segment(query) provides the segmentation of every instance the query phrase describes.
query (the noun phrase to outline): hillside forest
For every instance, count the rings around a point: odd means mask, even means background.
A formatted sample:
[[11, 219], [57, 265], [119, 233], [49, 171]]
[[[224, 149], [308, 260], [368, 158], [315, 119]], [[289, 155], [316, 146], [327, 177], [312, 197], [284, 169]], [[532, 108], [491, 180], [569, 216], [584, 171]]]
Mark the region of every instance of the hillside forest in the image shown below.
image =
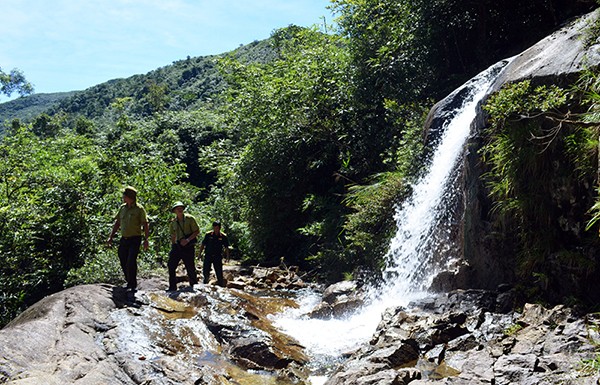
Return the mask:
[[[474, 75], [499, 60], [517, 54], [573, 18], [599, 6], [595, 0], [466, 1], [446, 0], [332, 0], [330, 6], [338, 18], [332, 23], [307, 27], [289, 26], [273, 31], [271, 37], [217, 56], [185, 58], [146, 74], [117, 79], [56, 98], [25, 115], [14, 114], [4, 121], [0, 155], [0, 323], [4, 325], [26, 307], [49, 294], [74, 285], [96, 282], [123, 283], [116, 253], [105, 245], [125, 185], [135, 186], [150, 218], [150, 251], [142, 253], [138, 262], [143, 275], [164, 268], [170, 244], [168, 229], [171, 203], [182, 200], [207, 232], [213, 219], [220, 219], [233, 244], [233, 257], [246, 264], [297, 265], [316, 279], [332, 281], [347, 278], [377, 279], [394, 226], [394, 208], [408, 195], [430, 152], [423, 140], [423, 123], [432, 105]], [[597, 191], [600, 79], [597, 71], [589, 71], [571, 87], [532, 87], [526, 83], [514, 85], [493, 97], [486, 108], [490, 116], [482, 153], [494, 232], [499, 239], [517, 239], [512, 254], [515, 275], [527, 296], [542, 301], [578, 301], [596, 307], [576, 292], [550, 299], [543, 289], [553, 285], [553, 261], [577, 267], [581, 280], [596, 272], [600, 207]], [[592, 197], [576, 221], [582, 225], [580, 237], [565, 236], [552, 217], [551, 201], [535, 198], [557, 185], [545, 176], [550, 157], [563, 160], [572, 182]], [[531, 131], [543, 136], [540, 115], [569, 121], [553, 139], [550, 152], [541, 150], [549, 144], [527, 140]], [[31, 91], [24, 77], [12, 85], [10, 75], [0, 71], [3, 93]], [[33, 95], [3, 104], [1, 111], [17, 104], [40, 103]], [[585, 37], [591, 42], [600, 37], [600, 26], [592, 24]], [[513, 116], [537, 117], [514, 123]]]

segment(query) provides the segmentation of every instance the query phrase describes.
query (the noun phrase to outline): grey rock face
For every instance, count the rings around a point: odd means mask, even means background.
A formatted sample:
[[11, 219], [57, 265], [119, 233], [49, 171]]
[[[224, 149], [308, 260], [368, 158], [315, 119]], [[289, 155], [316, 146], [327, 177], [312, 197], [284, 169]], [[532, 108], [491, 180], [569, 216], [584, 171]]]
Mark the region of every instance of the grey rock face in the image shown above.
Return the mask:
[[[479, 308], [484, 297], [488, 303], [497, 293], [471, 290], [468, 296], [464, 291], [458, 290], [418, 303], [412, 304], [410, 309], [397, 309], [386, 314], [369, 345], [363, 347], [342, 364], [325, 384], [334, 385], [371, 384], [376, 377], [383, 384], [409, 384], [414, 385], [437, 384], [595, 384], [600, 378], [598, 370], [587, 370], [583, 363], [597, 358], [600, 353], [596, 346], [599, 340], [597, 329], [600, 321], [595, 315], [577, 316], [570, 309], [560, 306], [550, 309], [531, 304], [526, 305], [521, 313], [500, 313]], [[439, 312], [431, 309], [432, 302], [439, 305]]]
[[[456, 246], [456, 253], [458, 259], [456, 271], [442, 273], [434, 280], [432, 290], [442, 291], [470, 287], [494, 289], [503, 283], [514, 281], [514, 266], [511, 259], [514, 252], [510, 245], [502, 244], [492, 235], [493, 231], [489, 222], [491, 202], [487, 198], [488, 192], [482, 181], [483, 168], [479, 150], [482, 144], [480, 132], [487, 124], [487, 116], [481, 109], [471, 127], [472, 136], [466, 145], [464, 158], [455, 185], [457, 199], [453, 203], [459, 207], [453, 221], [456, 225], [453, 242]], [[586, 30], [600, 15], [599, 9], [570, 23], [513, 58], [510, 63], [506, 66], [490, 88], [490, 93], [498, 90], [504, 85], [529, 79], [533, 85], [556, 85], [564, 87], [570, 87], [586, 69], [597, 69], [600, 64], [600, 41], [585, 41]], [[441, 101], [432, 109], [425, 128], [428, 142], [434, 142], [442, 123], [446, 117], [445, 113], [439, 112], [442, 106], [453, 104], [459, 95], [452, 95]], [[505, 304], [509, 307], [511, 298], [507, 298]]]
[[582, 71], [589, 68], [597, 68], [600, 63], [600, 42], [591, 42], [586, 45], [585, 36], [586, 29], [598, 18], [598, 10], [578, 19], [542, 40], [517, 56], [506, 68], [492, 87], [493, 92], [505, 84], [530, 79], [535, 83], [554, 84], [563, 86], [571, 84]]
[[[124, 289], [107, 285], [92, 285], [75, 287], [48, 297], [33, 306], [0, 331], [0, 383], [16, 384], [116, 384], [223, 384], [237, 381], [243, 377], [247, 381], [269, 382], [278, 378], [279, 383], [301, 383], [306, 376], [302, 369], [307, 360], [297, 342], [273, 329], [267, 317], [268, 311], [263, 311], [265, 298], [255, 298], [234, 290], [198, 285], [193, 290], [165, 293], [166, 282], [160, 282], [160, 288], [153, 285], [136, 293], [134, 297], [128, 297]], [[275, 308], [290, 306], [289, 300], [281, 300]], [[257, 373], [249, 373], [246, 369], [256, 369]]]

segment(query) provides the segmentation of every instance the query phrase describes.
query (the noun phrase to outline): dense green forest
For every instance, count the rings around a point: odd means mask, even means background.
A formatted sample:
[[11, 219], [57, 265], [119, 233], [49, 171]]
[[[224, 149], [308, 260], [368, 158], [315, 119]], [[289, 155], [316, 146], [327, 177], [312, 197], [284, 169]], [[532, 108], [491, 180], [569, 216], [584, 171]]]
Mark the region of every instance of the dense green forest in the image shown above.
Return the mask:
[[[205, 228], [214, 217], [220, 219], [232, 240], [234, 255], [244, 263], [277, 264], [282, 259], [331, 280], [362, 274], [376, 276], [394, 226], [393, 207], [405, 197], [427, 154], [422, 139], [423, 120], [432, 104], [490, 64], [517, 53], [558, 28], [564, 21], [597, 7], [595, 1], [578, 2], [555, 0], [462, 2], [451, 0], [333, 0], [330, 5], [338, 17], [335, 24], [305, 28], [291, 26], [274, 31], [270, 38], [218, 56], [183, 59], [144, 75], [110, 81], [61, 99], [42, 114], [6, 121], [0, 149], [0, 253], [5, 261], [0, 268], [0, 324], [4, 324], [24, 308], [46, 295], [68, 286], [90, 282], [120, 282], [121, 276], [115, 252], [104, 246], [125, 185], [137, 186], [140, 200], [150, 215], [151, 249], [139, 258], [142, 271], [162, 270], [169, 246], [167, 228], [172, 201], [182, 200]], [[485, 151], [489, 164], [490, 197], [499, 203], [498, 225], [509, 215], [536, 223], [536, 213], [524, 203], [530, 195], [522, 189], [505, 187], [501, 183], [524, 183], [516, 162], [513, 169], [500, 167], [511, 153], [502, 130], [507, 129], [502, 117], [530, 108], [533, 115], [559, 106], [566, 111], [576, 102], [589, 108], [595, 105], [597, 75], [593, 73], [574, 90], [553, 90], [538, 97], [550, 101], [544, 111], [534, 110], [547, 104], [518, 105], [525, 96], [542, 92], [524, 87], [519, 98], [507, 96], [489, 105], [493, 125]], [[576, 123], [559, 150], [567, 154], [581, 173], [579, 181], [596, 186], [594, 113], [581, 128]], [[538, 247], [533, 255], [523, 255], [522, 276], [540, 273], [547, 250]], [[527, 251], [539, 228], [534, 226], [518, 235]]]
[[30, 95], [26, 97], [21, 97], [4, 103], [0, 103], [0, 122], [12, 121], [14, 119], [18, 119], [24, 122], [29, 122], [38, 116], [49, 111], [52, 108], [63, 100], [71, 96], [75, 95], [77, 91], [71, 92], [49, 93], [45, 94], [43, 93]]

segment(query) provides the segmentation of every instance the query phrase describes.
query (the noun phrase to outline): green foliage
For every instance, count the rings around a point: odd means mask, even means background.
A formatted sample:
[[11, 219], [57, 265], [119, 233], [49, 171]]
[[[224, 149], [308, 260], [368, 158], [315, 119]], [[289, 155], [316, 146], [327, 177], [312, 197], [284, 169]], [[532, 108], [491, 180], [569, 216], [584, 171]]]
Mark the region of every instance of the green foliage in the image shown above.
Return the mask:
[[[346, 52], [340, 39], [311, 30], [293, 28], [285, 32], [292, 38], [282, 39], [283, 30], [275, 34], [280, 57], [269, 64], [244, 64], [228, 58], [221, 63], [230, 89], [228, 93], [227, 119], [243, 147], [230, 183], [239, 193], [242, 220], [248, 223], [252, 239], [248, 243], [254, 247], [253, 253], [265, 256], [267, 260], [278, 261], [283, 255], [297, 263], [318, 244], [336, 242], [340, 219], [340, 205], [334, 194], [343, 192], [340, 171], [341, 162], [351, 151], [344, 124], [349, 106], [349, 71]], [[314, 230], [318, 228], [324, 232], [315, 237]]]
[[589, 233], [583, 232], [584, 224], [592, 199], [592, 192], [589, 187], [595, 185], [597, 169], [597, 131], [578, 111], [587, 107], [587, 101], [582, 106], [579, 100], [583, 92], [580, 86], [568, 91], [554, 86], [532, 87], [528, 80], [520, 83], [509, 85], [489, 99], [484, 108], [490, 115], [491, 127], [485, 132], [488, 141], [481, 151], [488, 171], [484, 176], [494, 207], [494, 218], [499, 234], [504, 234], [505, 242], [515, 236], [518, 255], [517, 275], [541, 297], [547, 297], [551, 288], [564, 287], [569, 289], [553, 295], [567, 296], [574, 293], [585, 296], [586, 289], [582, 283], [596, 270], [596, 264], [588, 249], [593, 243]]
[[[584, 169], [590, 172], [600, 173], [598, 166], [598, 150], [599, 142], [598, 138], [600, 134], [600, 77], [595, 71], [587, 71], [582, 74], [577, 87], [584, 93], [584, 101], [590, 105], [583, 117], [583, 121], [589, 125], [587, 128], [588, 139], [582, 147], [579, 153], [587, 155], [586, 158], [594, 160], [593, 165]], [[598, 187], [598, 192], [596, 200], [590, 210], [592, 216], [587, 225], [587, 230], [596, 225], [600, 219], [600, 187]]]
[[177, 159], [186, 165], [186, 171], [189, 176], [187, 181], [201, 189], [203, 193], [207, 192], [211, 186], [215, 184], [221, 163], [229, 164], [233, 155], [225, 149], [216, 148], [228, 135], [225, 129], [222, 117], [214, 111], [199, 109], [194, 111], [168, 112], [157, 115], [152, 122], [152, 134], [156, 141], [164, 144], [165, 150], [173, 159]]
[[587, 330], [588, 334], [588, 341], [593, 345], [595, 349], [595, 353], [592, 358], [582, 360], [580, 369], [579, 370], [585, 374], [583, 375], [593, 375], [600, 372], [600, 341], [596, 340], [591, 336], [597, 336], [599, 328], [594, 318], [599, 314], [591, 314], [591, 319], [588, 319]]
[[[96, 209], [94, 200], [86, 192], [87, 186], [94, 185], [98, 171], [96, 164], [90, 158], [90, 144], [84, 139], [70, 136], [55, 140], [41, 140], [32, 133], [22, 128], [5, 138], [0, 146], [1, 159], [0, 214], [2, 218], [2, 238], [0, 242], [1, 254], [6, 255], [9, 262], [1, 267], [2, 291], [7, 294], [18, 295], [21, 301], [30, 303], [40, 298], [40, 294], [60, 288], [68, 270], [81, 264], [85, 255], [93, 251], [92, 244], [87, 242], [93, 234], [92, 229], [85, 220], [87, 211]], [[1, 313], [5, 316], [15, 310], [3, 308]]]
[[[218, 58], [226, 54], [217, 56], [189, 57], [141, 75], [136, 75], [123, 79], [115, 79], [69, 95], [50, 95], [42, 101], [35, 95], [25, 98], [24, 104], [40, 102], [40, 107], [36, 107], [36, 112], [44, 112], [50, 115], [63, 111], [69, 114], [80, 115], [99, 122], [114, 123], [115, 118], [111, 110], [111, 104], [119, 99], [128, 98], [127, 114], [132, 118], [142, 118], [166, 111], [193, 111], [197, 109], [214, 108], [219, 95], [224, 89], [226, 85], [216, 65]], [[244, 62], [267, 62], [276, 57], [269, 40], [266, 40], [238, 48], [227, 54]], [[0, 117], [4, 116], [0, 104]], [[41, 111], [37, 108], [46, 107]], [[22, 119], [26, 116], [18, 115]], [[6, 116], [7, 119], [15, 116]]]
[[584, 360], [582, 361], [581, 372], [585, 375], [592, 375], [597, 374], [600, 370], [600, 353], [596, 353], [593, 358]]
[[389, 240], [393, 235], [395, 228], [394, 214], [398, 203], [404, 200], [410, 192], [409, 183], [421, 170], [424, 150], [422, 140], [422, 128], [427, 110], [424, 106], [413, 104], [400, 107], [394, 102], [388, 101], [386, 106], [389, 112], [389, 119], [395, 119], [397, 124], [404, 123], [404, 129], [397, 146], [392, 146], [389, 151], [397, 150], [389, 155], [387, 162], [393, 165], [395, 171], [382, 173], [375, 175], [368, 184], [351, 186], [345, 202], [352, 210], [344, 224], [348, 251], [341, 255], [349, 259], [345, 263], [350, 266], [367, 266], [376, 271], [383, 265], [383, 257], [388, 248]]
[[429, 52], [423, 43], [430, 35], [422, 27], [420, 16], [416, 11], [413, 2], [362, 0], [333, 0], [333, 10], [340, 14], [339, 23], [342, 29], [350, 38], [350, 46], [358, 71], [357, 81], [368, 91], [357, 96], [364, 98], [375, 98], [371, 101], [364, 100], [368, 103], [381, 103], [383, 98], [399, 98], [403, 103], [420, 97], [422, 89], [429, 84], [431, 74], [428, 59]]
[[4, 72], [0, 67], [0, 93], [10, 97], [13, 92], [17, 92], [21, 96], [29, 95], [33, 92], [33, 88], [32, 84], [27, 81], [22, 71], [15, 69], [11, 70], [9, 73]]
[[356, 80], [365, 109], [380, 111], [383, 98], [398, 100], [401, 104], [426, 97], [442, 98], [469, 78], [495, 62], [530, 46], [576, 14], [589, 11], [589, 5], [566, 3], [559, 0], [533, 0], [529, 1], [509, 0], [501, 2], [490, 0], [471, 2], [452, 0], [333, 0], [333, 9], [339, 16], [338, 22], [342, 33], [349, 38], [349, 46], [358, 75]]
[[529, 80], [507, 85], [500, 93], [493, 95], [487, 103], [484, 108], [490, 115], [490, 122], [493, 126], [500, 127], [504, 126], [509, 119], [516, 121], [522, 119], [531, 118], [538, 114], [551, 112], [564, 105], [567, 100], [567, 91], [555, 85], [547, 86], [543, 85], [533, 88]]
[[515, 336], [520, 331], [523, 329], [523, 325], [518, 323], [516, 323], [507, 327], [503, 332], [504, 335], [507, 336]]
[[0, 218], [1, 223], [0, 250], [6, 261], [0, 268], [0, 291], [4, 294], [0, 306], [1, 323], [8, 321], [19, 310], [48, 294], [62, 289], [65, 285], [93, 282], [118, 282], [122, 278], [114, 250], [105, 250], [104, 243], [121, 201], [122, 187], [126, 185], [139, 186], [140, 200], [150, 214], [151, 230], [151, 251], [143, 257], [146, 269], [150, 269], [163, 259], [169, 248], [168, 222], [171, 217], [170, 206], [174, 200], [190, 201], [196, 194], [195, 189], [182, 182], [186, 177], [184, 165], [175, 162], [165, 154], [159, 145], [148, 142], [144, 126], [133, 125], [112, 147], [103, 148], [92, 138], [72, 132], [61, 126], [50, 136], [33, 125], [29, 127], [17, 126], [0, 142]]
[[[382, 258], [388, 248], [389, 240], [392, 236], [395, 228], [394, 214], [397, 203], [403, 200], [409, 192], [406, 180], [406, 176], [398, 172], [379, 174], [371, 183], [363, 186], [357, 185], [350, 188], [347, 203], [353, 210], [344, 226], [349, 247], [349, 252], [341, 255], [332, 263], [343, 263], [348, 266], [365, 266], [377, 271], [383, 264]], [[340, 257], [344, 257], [348, 259], [340, 261]]]
[[29, 122], [34, 118], [43, 113], [47, 113], [50, 109], [58, 104], [62, 100], [71, 96], [75, 95], [77, 91], [72, 92], [54, 93], [45, 94], [43, 93], [38, 93], [8, 101], [0, 104], [0, 123], [4, 123], [12, 121], [14, 119], [19, 119], [25, 122]]
[[600, 36], [600, 18], [595, 17], [592, 20], [584, 31], [581, 38], [583, 39], [584, 46], [586, 49], [597, 43]]
[[[549, 190], [541, 184], [518, 184], [526, 178], [543, 178], [543, 174], [547, 172], [548, 164], [551, 160], [549, 148], [558, 144], [557, 135], [563, 134], [559, 126], [543, 129], [535, 117], [550, 113], [566, 103], [566, 91], [554, 86], [548, 87], [542, 86], [532, 89], [528, 80], [520, 83], [509, 85], [500, 92], [491, 96], [484, 108], [490, 115], [491, 128], [487, 131], [491, 141], [481, 150], [490, 169], [487, 178], [491, 196], [494, 198], [496, 209], [503, 215], [512, 213], [523, 220], [527, 209], [539, 211], [544, 209], [537, 203], [544, 201]], [[529, 191], [518, 191], [525, 188]], [[533, 217], [541, 218], [534, 213]]]

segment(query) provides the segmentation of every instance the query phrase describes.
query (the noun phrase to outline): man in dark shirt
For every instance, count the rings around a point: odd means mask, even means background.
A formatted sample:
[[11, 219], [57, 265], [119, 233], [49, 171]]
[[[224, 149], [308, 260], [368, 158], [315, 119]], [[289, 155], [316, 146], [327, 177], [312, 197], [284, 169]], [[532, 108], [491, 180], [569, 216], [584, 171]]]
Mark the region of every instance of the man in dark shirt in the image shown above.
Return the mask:
[[199, 249], [199, 255], [202, 256], [202, 252], [205, 251], [203, 266], [203, 270], [204, 284], [208, 284], [210, 279], [211, 265], [214, 266], [215, 273], [217, 278], [218, 285], [224, 287], [225, 283], [223, 276], [223, 263], [222, 258], [224, 252], [227, 259], [229, 258], [229, 242], [226, 234], [221, 231], [221, 226], [220, 222], [216, 221], [212, 223], [213, 230], [205, 234]]

